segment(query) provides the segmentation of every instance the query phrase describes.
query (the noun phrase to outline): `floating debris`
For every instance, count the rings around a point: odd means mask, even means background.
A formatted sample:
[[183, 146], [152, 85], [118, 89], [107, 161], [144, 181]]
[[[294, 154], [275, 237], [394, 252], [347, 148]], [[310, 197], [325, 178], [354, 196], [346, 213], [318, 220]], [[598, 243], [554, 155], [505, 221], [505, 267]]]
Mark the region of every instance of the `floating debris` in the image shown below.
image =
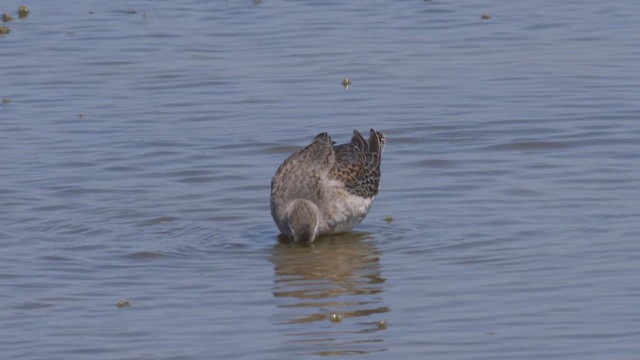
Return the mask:
[[19, 18], [27, 18], [30, 12], [29, 8], [25, 5], [21, 5], [18, 9], [18, 14]]
[[11, 30], [9, 27], [5, 26], [0, 26], [0, 35], [3, 35], [8, 34], [12, 31]]
[[2, 16], [2, 21], [4, 22], [8, 22], [12, 21], [13, 18], [12, 17], [9, 13], [3, 13]]
[[489, 20], [491, 17], [491, 15], [489, 14], [482, 14], [481, 17], [481, 19], [485, 20]]
[[126, 9], [126, 14], [137, 14], [137, 10], [133, 9], [128, 9], [127, 11]]
[[385, 320], [381, 320], [376, 323], [377, 327], [379, 330], [383, 330], [387, 329], [387, 322]]
[[117, 302], [116, 305], [118, 308], [122, 308], [129, 307], [131, 305], [130, 301], [126, 300], [121, 300]]
[[81, 120], [83, 120], [84, 116], [84, 113], [78, 113], [76, 116]]
[[392, 216], [388, 215], [389, 216], [386, 216], [384, 220], [388, 223], [392, 223], [394, 220]]
[[331, 314], [330, 318], [329, 318], [331, 322], [337, 323], [342, 321], [342, 316], [340, 314], [334, 313], [332, 314]]
[[348, 90], [351, 84], [351, 81], [346, 77], [345, 77], [342, 82], [342, 84], [344, 87], [344, 88]]
[[9, 103], [13, 101], [9, 98], [2, 98], [2, 102], [3, 104], [7, 104]]

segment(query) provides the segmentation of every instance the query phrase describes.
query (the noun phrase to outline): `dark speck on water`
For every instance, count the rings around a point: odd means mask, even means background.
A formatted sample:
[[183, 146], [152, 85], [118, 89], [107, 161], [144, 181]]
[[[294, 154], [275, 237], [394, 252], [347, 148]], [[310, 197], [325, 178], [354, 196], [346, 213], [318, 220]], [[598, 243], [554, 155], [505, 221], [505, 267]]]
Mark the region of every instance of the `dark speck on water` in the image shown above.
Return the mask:
[[130, 301], [126, 300], [121, 300], [117, 302], [116, 305], [118, 308], [122, 308], [129, 307], [131, 305]]
[[342, 82], [343, 87], [348, 90], [351, 84], [351, 81], [349, 79], [345, 77]]
[[17, 12], [18, 14], [19, 18], [23, 19], [28, 17], [30, 13], [30, 12], [29, 8], [25, 5], [20, 5]]
[[[0, 359], [273, 359], [342, 358], [356, 354], [368, 359], [636, 359], [639, 352], [640, 152], [638, 44], [640, 1], [502, 1], [497, 9], [472, 1], [267, 1], [114, 1], [38, 1], [27, 5], [34, 13], [18, 22], [18, 2], [3, 2], [0, 13], [12, 14], [11, 33], [0, 37], [1, 74], [0, 79]], [[385, 132], [387, 140], [381, 165], [381, 188], [366, 219], [351, 232], [320, 237], [312, 244], [283, 243], [270, 215], [270, 180], [282, 160], [325, 130], [336, 139], [350, 138], [353, 130], [373, 127]]]

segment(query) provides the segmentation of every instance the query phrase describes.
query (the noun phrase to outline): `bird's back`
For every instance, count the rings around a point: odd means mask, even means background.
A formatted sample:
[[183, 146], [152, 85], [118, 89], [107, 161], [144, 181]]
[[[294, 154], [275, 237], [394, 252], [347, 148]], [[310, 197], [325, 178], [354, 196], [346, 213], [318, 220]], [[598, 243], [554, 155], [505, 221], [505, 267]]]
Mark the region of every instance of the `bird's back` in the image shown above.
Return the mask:
[[371, 129], [369, 139], [365, 139], [356, 129], [350, 143], [335, 146], [327, 132], [317, 135], [308, 146], [293, 154], [279, 167], [272, 181], [271, 198], [271, 211], [275, 222], [282, 233], [297, 240], [297, 234], [313, 233], [309, 241], [321, 234], [348, 231], [360, 223], [367, 213], [379, 188], [381, 156], [385, 139], [383, 134]]

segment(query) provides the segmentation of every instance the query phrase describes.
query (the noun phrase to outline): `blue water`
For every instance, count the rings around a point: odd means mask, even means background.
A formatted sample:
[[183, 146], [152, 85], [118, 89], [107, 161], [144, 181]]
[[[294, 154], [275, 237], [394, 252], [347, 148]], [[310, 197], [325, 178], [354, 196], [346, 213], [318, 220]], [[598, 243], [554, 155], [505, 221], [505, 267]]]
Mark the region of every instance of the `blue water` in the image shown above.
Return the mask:
[[[11, 33], [0, 37], [0, 338], [0, 359], [256, 359], [364, 357], [368, 358], [507, 359], [635, 359], [640, 351], [640, 262], [640, 95], [638, 1], [562, 3], [517, 1], [489, 4], [467, 1], [133, 1], [30, 1], [28, 18], [17, 18], [18, 1], [2, 3], [0, 11], [12, 13]], [[337, 142], [347, 142], [354, 128], [366, 132], [370, 126], [385, 132], [388, 140], [383, 159], [381, 190], [368, 217], [353, 233], [322, 238], [310, 246], [280, 245], [269, 211], [269, 182], [280, 162], [319, 133], [327, 130]], [[346, 76], [352, 82], [348, 90], [340, 84]]]

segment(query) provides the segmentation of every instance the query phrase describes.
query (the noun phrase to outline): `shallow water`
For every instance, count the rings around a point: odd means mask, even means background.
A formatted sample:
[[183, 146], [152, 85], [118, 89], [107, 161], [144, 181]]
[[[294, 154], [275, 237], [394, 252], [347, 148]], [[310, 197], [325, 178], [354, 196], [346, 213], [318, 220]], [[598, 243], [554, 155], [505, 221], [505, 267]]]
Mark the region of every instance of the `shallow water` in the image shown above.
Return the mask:
[[[366, 353], [367, 358], [508, 359], [635, 359], [640, 349], [639, 266], [640, 246], [640, 118], [637, 1], [564, 3], [519, 1], [488, 6], [471, 1], [317, 2], [271, 1], [68, 1], [63, 4], [40, 0], [27, 3], [32, 14], [6, 24], [13, 32], [0, 38], [0, 155], [0, 357], [10, 359], [163, 359], [339, 357]], [[371, 126], [385, 132], [388, 140], [383, 159], [382, 189], [370, 213], [356, 232], [320, 239], [310, 247], [279, 243], [268, 205], [270, 179], [281, 161], [320, 132], [328, 131], [338, 143], [347, 141], [354, 128], [366, 131]], [[0, 12], [16, 12], [19, 2], [3, 2]], [[347, 91], [340, 84], [346, 76], [353, 82]]]

